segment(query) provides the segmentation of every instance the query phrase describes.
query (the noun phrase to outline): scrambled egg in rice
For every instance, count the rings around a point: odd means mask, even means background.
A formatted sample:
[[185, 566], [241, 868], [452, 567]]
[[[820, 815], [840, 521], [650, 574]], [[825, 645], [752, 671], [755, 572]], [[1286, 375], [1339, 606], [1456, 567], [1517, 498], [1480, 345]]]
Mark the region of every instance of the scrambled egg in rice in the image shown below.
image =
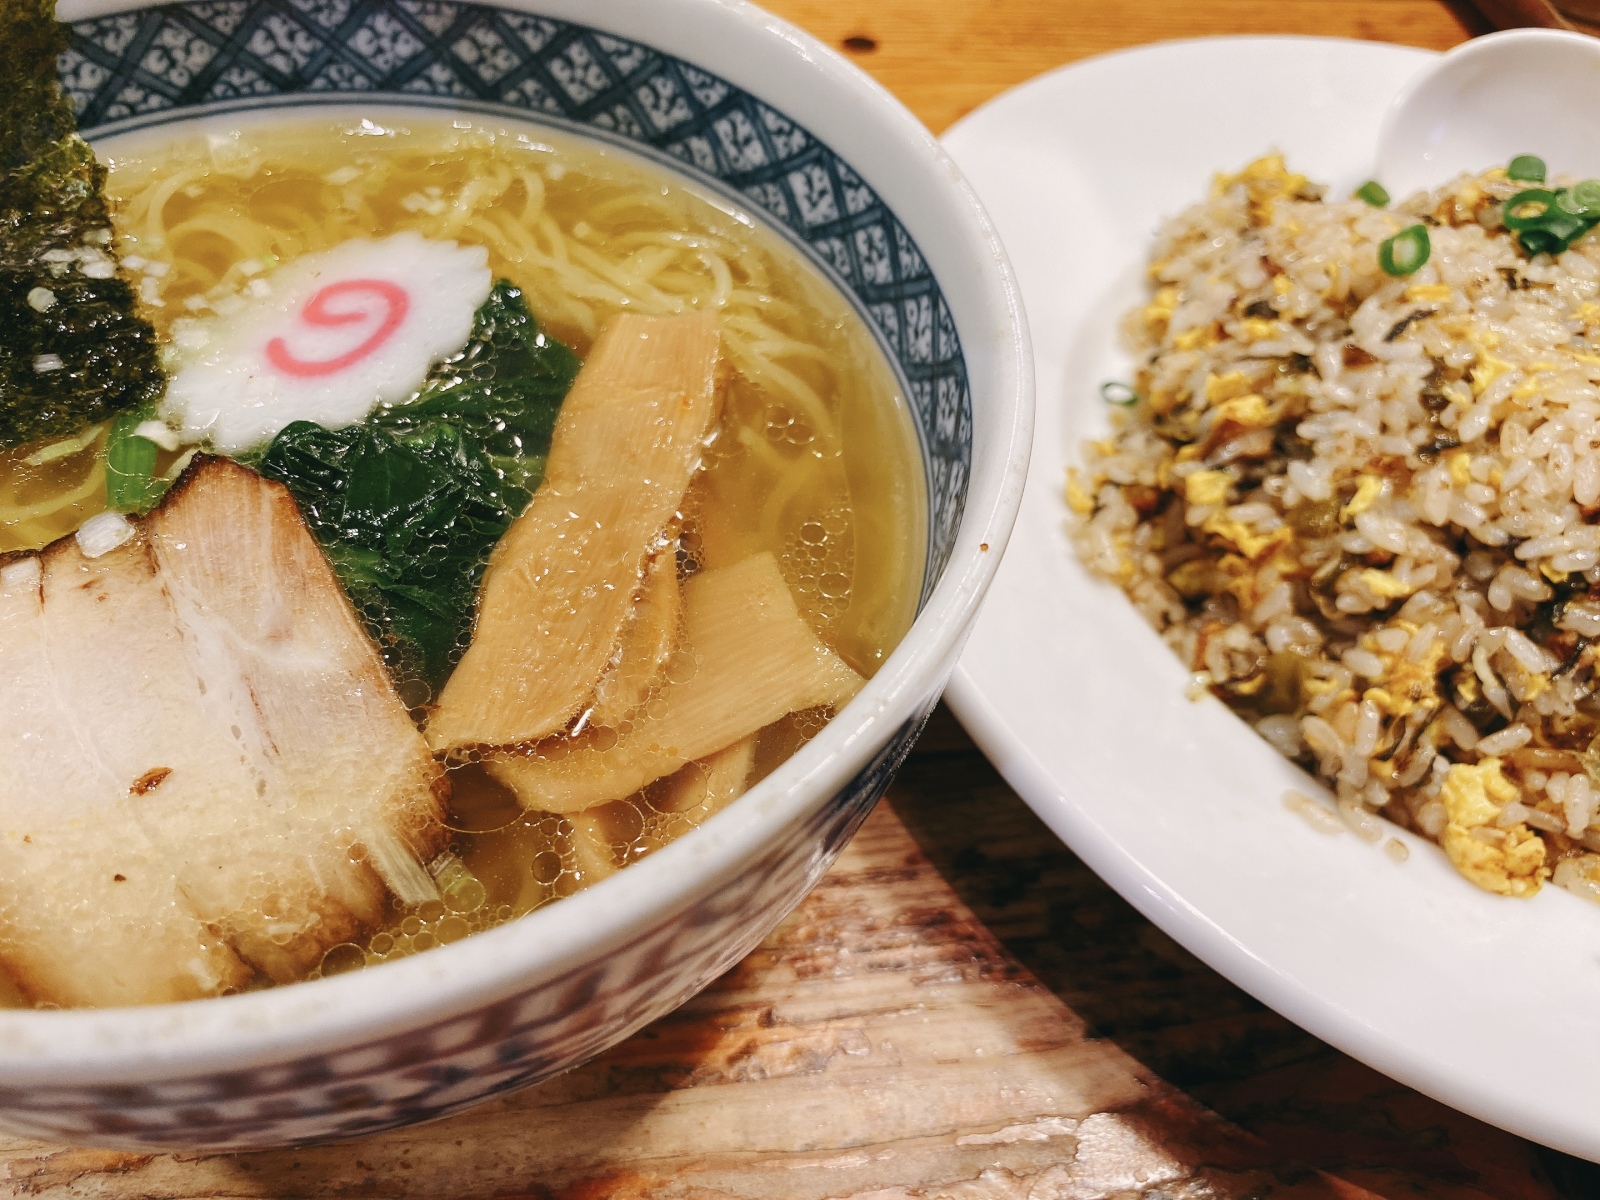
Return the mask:
[[1217, 180], [1209, 198], [1167, 223], [1149, 265], [1150, 298], [1124, 322], [1139, 368], [1110, 438], [1093, 444], [1065, 489], [1078, 551], [1091, 567], [1117, 582], [1211, 691], [1330, 786], [1352, 827], [1370, 832], [1375, 813], [1434, 839], [1465, 878], [1492, 893], [1528, 897], [1548, 879], [1600, 900], [1600, 233], [1600, 182], [1548, 187], [1520, 161], [1390, 206], [1380, 190], [1334, 201], [1272, 154]]

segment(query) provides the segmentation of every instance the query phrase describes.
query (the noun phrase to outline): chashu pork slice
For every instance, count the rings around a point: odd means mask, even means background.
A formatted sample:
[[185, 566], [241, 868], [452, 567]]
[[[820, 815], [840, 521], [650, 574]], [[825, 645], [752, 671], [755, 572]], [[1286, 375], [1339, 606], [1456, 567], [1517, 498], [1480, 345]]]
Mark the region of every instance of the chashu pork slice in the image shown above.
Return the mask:
[[410, 904], [434, 897], [432, 882], [421, 867], [443, 848], [443, 775], [393, 688], [381, 659], [286, 489], [227, 459], [209, 459], [185, 477], [147, 523], [150, 544], [185, 639], [190, 669], [211, 713], [251, 772], [254, 797], [231, 821], [206, 820], [209, 803], [202, 791], [163, 808], [163, 833], [191, 901], [206, 920], [217, 923], [248, 960], [278, 982], [301, 977], [329, 946], [349, 939], [380, 917], [388, 890]]
[[[147, 788], [169, 761], [167, 744], [140, 745], [168, 716], [183, 719], [191, 704], [182, 674], [171, 669], [183, 651], [146, 547], [139, 539], [90, 561], [70, 539], [36, 557], [17, 558], [0, 570], [0, 825], [0, 963], [27, 999], [65, 1006], [134, 1004], [194, 998], [244, 983], [251, 973], [227, 945], [206, 927], [182, 893], [169, 861], [138, 819]], [[181, 765], [199, 765], [204, 751]]]
[[652, 556], [662, 553], [719, 412], [720, 330], [715, 312], [663, 317], [620, 314], [603, 328], [559, 412], [544, 478], [528, 506], [494, 548], [480, 591], [472, 642], [445, 686], [426, 730], [435, 750], [527, 744], [565, 728], [589, 702], [620, 645]]
[[0, 574], [0, 675], [24, 686], [0, 688], [0, 964], [30, 1000], [65, 1005], [130, 1004], [182, 999], [242, 986], [258, 971], [277, 981], [296, 978], [382, 913], [388, 881], [378, 864], [399, 858], [402, 889], [441, 842], [440, 773], [398, 700], [371, 645], [285, 490], [221, 459], [193, 466], [157, 514], [109, 539], [65, 539], [35, 556], [12, 560]]

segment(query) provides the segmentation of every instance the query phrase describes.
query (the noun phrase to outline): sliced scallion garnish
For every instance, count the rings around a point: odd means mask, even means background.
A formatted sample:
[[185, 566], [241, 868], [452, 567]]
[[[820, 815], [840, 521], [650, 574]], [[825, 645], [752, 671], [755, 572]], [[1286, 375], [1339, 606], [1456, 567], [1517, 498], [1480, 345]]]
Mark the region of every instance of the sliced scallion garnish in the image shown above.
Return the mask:
[[1600, 216], [1600, 180], [1591, 179], [1575, 184], [1570, 193], [1576, 206], [1585, 216]]
[[1506, 170], [1507, 178], [1517, 181], [1543, 183], [1546, 178], [1546, 163], [1540, 158], [1533, 155], [1520, 155], [1511, 159]]
[[1100, 395], [1106, 403], [1122, 407], [1129, 407], [1137, 403], [1139, 398], [1136, 392], [1126, 384], [1116, 381], [1106, 381], [1100, 387]]
[[1379, 265], [1384, 272], [1395, 277], [1404, 277], [1412, 274], [1426, 264], [1431, 254], [1431, 242], [1426, 225], [1418, 224], [1403, 230], [1380, 244], [1378, 250]]
[[1583, 206], [1571, 189], [1562, 189], [1556, 190], [1554, 205], [1560, 211], [1573, 216], [1582, 216], [1584, 212]]
[[[1524, 189], [1505, 202], [1502, 217], [1505, 226], [1514, 233], [1523, 250], [1530, 255], [1560, 253], [1600, 221], [1600, 181], [1585, 181], [1581, 188], [1552, 190], [1541, 188]], [[1591, 209], [1590, 200], [1596, 202]]]
[[1546, 189], [1526, 189], [1514, 195], [1503, 204], [1502, 219], [1507, 228], [1516, 231], [1541, 228], [1556, 204], [1556, 194]]
[[1567, 242], [1561, 237], [1547, 229], [1526, 229], [1516, 236], [1525, 252], [1532, 256], [1540, 254], [1558, 254], [1566, 248]]
[[1561, 240], [1563, 249], [1586, 231], [1594, 223], [1591, 219], [1565, 211], [1558, 200], [1557, 211], [1540, 226], [1541, 231], [1549, 234]]
[[168, 484], [155, 476], [159, 446], [135, 432], [139, 425], [156, 417], [154, 403], [121, 413], [112, 423], [106, 446], [106, 486], [108, 507], [114, 511], [142, 514], [150, 510], [160, 498]]
[[1354, 197], [1360, 199], [1374, 207], [1382, 208], [1387, 206], [1391, 199], [1390, 195], [1382, 185], [1374, 180], [1369, 180], [1354, 192]]

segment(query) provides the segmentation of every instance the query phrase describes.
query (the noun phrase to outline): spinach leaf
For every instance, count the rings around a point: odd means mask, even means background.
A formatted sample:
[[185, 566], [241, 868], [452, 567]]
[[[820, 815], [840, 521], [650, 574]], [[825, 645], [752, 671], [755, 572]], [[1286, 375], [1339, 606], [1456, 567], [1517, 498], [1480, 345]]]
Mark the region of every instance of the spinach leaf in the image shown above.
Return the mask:
[[472, 435], [508, 479], [531, 491], [540, 480], [557, 413], [581, 362], [568, 348], [542, 335], [518, 288], [502, 279], [476, 314], [472, 337], [462, 351], [434, 369], [416, 398], [406, 404], [377, 410], [372, 422], [402, 434], [442, 420]]
[[569, 348], [541, 333], [518, 288], [501, 280], [476, 315], [472, 335], [464, 349], [435, 368], [413, 401], [377, 410], [365, 424], [332, 431], [306, 421], [283, 428], [255, 464], [262, 473], [287, 485], [359, 610], [378, 632], [380, 646], [396, 680], [419, 679], [436, 690], [456, 663], [468, 637], [475, 598], [489, 551], [527, 504], [543, 473], [555, 418], [581, 362]]
[[76, 131], [72, 108], [56, 80], [57, 53], [66, 47], [63, 30], [53, 19], [54, 0], [7, 0], [0, 4], [0, 76], [7, 84], [0, 101], [0, 331], [0, 447], [65, 435], [160, 396], [164, 386], [154, 329], [137, 314], [133, 288], [118, 275], [103, 187], [106, 172]]

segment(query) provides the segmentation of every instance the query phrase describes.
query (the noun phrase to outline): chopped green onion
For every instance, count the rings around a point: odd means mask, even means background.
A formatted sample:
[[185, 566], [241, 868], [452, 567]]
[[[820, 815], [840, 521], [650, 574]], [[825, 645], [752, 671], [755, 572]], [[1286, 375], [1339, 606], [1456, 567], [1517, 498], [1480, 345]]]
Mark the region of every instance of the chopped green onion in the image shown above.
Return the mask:
[[1546, 164], [1541, 158], [1531, 155], [1520, 155], [1513, 158], [1508, 165], [1506, 171], [1507, 177], [1512, 180], [1530, 182], [1544, 182], [1546, 178]]
[[1553, 234], [1565, 241], [1569, 241], [1582, 234], [1592, 222], [1589, 218], [1574, 212], [1569, 206], [1570, 202], [1567, 191], [1563, 190], [1556, 194], [1555, 202], [1549, 211], [1539, 220], [1529, 227]]
[[[1543, 253], [1558, 254], [1600, 221], [1600, 181], [1587, 181], [1581, 196], [1576, 189], [1527, 189], [1516, 194], [1505, 203], [1502, 216], [1505, 226], [1514, 233], [1523, 250], [1531, 256]], [[1592, 210], [1585, 201], [1591, 198], [1598, 202]]]
[[155, 416], [154, 404], [121, 413], [113, 422], [106, 443], [106, 486], [108, 507], [116, 511], [140, 514], [148, 512], [159, 500], [170, 482], [156, 477], [155, 470], [159, 446], [134, 432], [139, 425]]
[[1590, 179], [1578, 183], [1570, 190], [1570, 194], [1579, 211], [1585, 215], [1600, 216], [1600, 180]]
[[1390, 203], [1391, 196], [1382, 185], [1374, 180], [1369, 180], [1354, 192], [1354, 196], [1364, 201], [1371, 206], [1380, 208], [1385, 207]]
[[1562, 212], [1572, 216], [1582, 216], [1584, 211], [1581, 204], [1570, 189], [1563, 188], [1555, 191], [1555, 207]]
[[1551, 231], [1543, 229], [1527, 229], [1518, 234], [1518, 240], [1525, 252], [1532, 256], [1544, 253], [1554, 255], [1566, 249], [1567, 243], [1566, 239]]
[[1379, 265], [1385, 273], [1397, 277], [1409, 276], [1426, 264], [1431, 254], [1431, 243], [1426, 226], [1417, 223], [1379, 244], [1378, 252]]
[[1106, 403], [1127, 408], [1137, 403], [1139, 398], [1136, 392], [1126, 384], [1116, 381], [1107, 381], [1100, 386], [1100, 395]]
[[1502, 211], [1502, 220], [1507, 228], [1516, 231], [1542, 228], [1547, 219], [1556, 206], [1557, 196], [1553, 191], [1538, 188], [1522, 190], [1504, 203]]
[[1558, 199], [1557, 211], [1539, 227], [1542, 232], [1549, 233], [1560, 239], [1566, 245], [1583, 234], [1594, 222], [1588, 218], [1570, 213], [1562, 208]]

